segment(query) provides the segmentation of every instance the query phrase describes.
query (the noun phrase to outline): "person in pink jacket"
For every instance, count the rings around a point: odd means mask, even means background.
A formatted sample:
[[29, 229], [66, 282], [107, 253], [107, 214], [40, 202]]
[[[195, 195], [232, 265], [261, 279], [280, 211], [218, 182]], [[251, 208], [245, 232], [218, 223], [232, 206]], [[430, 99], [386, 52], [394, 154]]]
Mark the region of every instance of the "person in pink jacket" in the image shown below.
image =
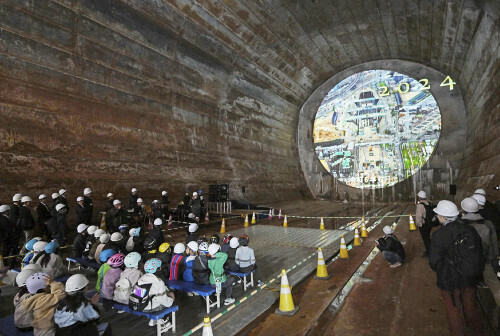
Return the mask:
[[107, 264], [111, 267], [106, 273], [104, 277], [102, 286], [101, 291], [101, 295], [103, 299], [103, 305], [105, 310], [109, 311], [113, 304], [113, 296], [116, 284], [120, 278], [121, 274], [123, 271], [125, 255], [121, 253], [117, 253], [108, 259]]

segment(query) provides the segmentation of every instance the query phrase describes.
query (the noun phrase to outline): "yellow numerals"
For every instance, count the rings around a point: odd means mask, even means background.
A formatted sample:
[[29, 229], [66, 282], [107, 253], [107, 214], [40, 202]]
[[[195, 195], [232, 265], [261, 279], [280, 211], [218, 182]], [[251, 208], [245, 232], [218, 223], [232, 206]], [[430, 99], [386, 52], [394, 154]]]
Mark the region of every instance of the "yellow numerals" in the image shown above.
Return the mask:
[[440, 85], [441, 87], [448, 86], [450, 87], [450, 90], [453, 90], [453, 88], [456, 83], [456, 82], [453, 81], [450, 77], [451, 76], [447, 76]]
[[419, 81], [422, 85], [422, 86], [419, 91], [428, 90], [430, 90], [430, 85], [427, 83], [429, 83], [428, 79], [420, 79]]
[[388, 87], [386, 86], [381, 86], [379, 89], [379, 93], [380, 97], [388, 96], [390, 95], [390, 91]]

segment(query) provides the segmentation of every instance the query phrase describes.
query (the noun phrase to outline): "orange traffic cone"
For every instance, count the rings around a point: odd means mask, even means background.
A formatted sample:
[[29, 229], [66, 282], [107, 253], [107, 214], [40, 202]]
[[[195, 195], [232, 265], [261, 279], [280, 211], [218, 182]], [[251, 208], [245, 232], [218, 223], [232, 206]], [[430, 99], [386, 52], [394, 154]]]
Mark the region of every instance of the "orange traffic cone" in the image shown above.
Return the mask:
[[366, 229], [364, 217], [362, 218], [361, 231], [361, 237], [363, 238], [367, 238], [368, 236], [367, 230]]
[[170, 214], [167, 224], [167, 228], [173, 228], [173, 219], [172, 214]]
[[271, 208], [269, 211], [268, 219], [271, 220], [273, 219], [272, 212]]
[[223, 217], [220, 231], [220, 233], [225, 233], [226, 231], [225, 224], [225, 220]]
[[409, 229], [410, 231], [414, 231], [416, 230], [416, 226], [414, 222], [413, 218], [410, 213], [409, 218]]
[[253, 212], [251, 222], [251, 224], [256, 224], [256, 216], [255, 212]]
[[357, 228], [355, 228], [354, 240], [353, 245], [356, 246], [360, 246], [362, 242], [359, 236], [359, 232]]
[[340, 248], [340, 258], [346, 259], [344, 258], [349, 258], [349, 257], [345, 241], [343, 234], [341, 237]]
[[330, 278], [332, 276], [328, 274], [323, 254], [321, 247], [319, 247], [318, 250], [318, 258], [317, 273], [315, 277], [315, 279], [321, 279], [326, 280]]
[[279, 308], [275, 312], [276, 314], [285, 315], [294, 315], [300, 307], [294, 305], [293, 300], [291, 293], [291, 288], [289, 285], [285, 269], [282, 270], [281, 282], [280, 299]]
[[204, 319], [203, 323], [203, 327], [202, 336], [213, 336], [213, 333], [211, 325], [211, 321], [209, 316], [205, 316]]
[[283, 227], [288, 227], [287, 219], [287, 215], [285, 215], [284, 218]]
[[325, 230], [324, 221], [323, 217], [321, 217], [320, 226], [320, 230]]
[[246, 214], [245, 217], [244, 227], [246, 228], [249, 227], [248, 216], [248, 214]]

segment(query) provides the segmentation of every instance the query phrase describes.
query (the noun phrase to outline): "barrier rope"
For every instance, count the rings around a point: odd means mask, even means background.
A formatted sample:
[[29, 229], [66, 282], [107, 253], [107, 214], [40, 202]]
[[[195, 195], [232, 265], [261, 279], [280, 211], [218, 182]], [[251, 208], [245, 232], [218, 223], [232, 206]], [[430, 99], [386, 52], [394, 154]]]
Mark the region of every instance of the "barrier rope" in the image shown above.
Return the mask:
[[[365, 218], [365, 220], [374, 219], [387, 218], [391, 218], [404, 217], [409, 215], [402, 214], [398, 215], [380, 216], [308, 216], [288, 215], [287, 213], [287, 218], [291, 218], [312, 219], [322, 219], [320, 218], [327, 219], [358, 219]], [[268, 215], [268, 213], [264, 212], [256, 212], [256, 214], [269, 216]], [[282, 213], [282, 217], [286, 216]], [[273, 218], [278, 216], [275, 215]]]

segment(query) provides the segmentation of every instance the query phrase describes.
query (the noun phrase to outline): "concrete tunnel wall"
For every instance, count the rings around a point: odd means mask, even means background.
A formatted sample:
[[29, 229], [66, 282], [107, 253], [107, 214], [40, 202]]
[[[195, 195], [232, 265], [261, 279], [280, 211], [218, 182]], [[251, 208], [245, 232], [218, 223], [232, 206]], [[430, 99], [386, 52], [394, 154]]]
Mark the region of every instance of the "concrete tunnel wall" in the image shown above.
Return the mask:
[[[94, 198], [102, 199], [110, 190], [123, 199], [134, 186], [149, 200], [159, 197], [159, 190], [167, 189], [177, 201], [186, 187], [193, 189], [213, 183], [230, 183], [231, 198], [262, 202], [312, 196], [304, 178], [299, 161], [297, 134], [300, 108], [316, 88], [338, 73], [353, 66], [376, 60], [397, 59], [423, 64], [455, 79], [463, 96], [466, 112], [467, 133], [462, 164], [454, 172], [461, 192], [467, 193], [479, 186], [485, 186], [494, 199], [500, 196], [491, 186], [498, 184], [500, 99], [499, 2], [492, 0], [383, 1], [379, 0], [334, 1], [286, 1], [154, 0], [40, 0], [34, 1], [0, 0], [0, 149], [2, 202], [16, 192], [34, 195], [66, 187], [72, 200], [88, 185], [94, 189]], [[241, 194], [241, 186], [246, 186], [247, 194]]]

